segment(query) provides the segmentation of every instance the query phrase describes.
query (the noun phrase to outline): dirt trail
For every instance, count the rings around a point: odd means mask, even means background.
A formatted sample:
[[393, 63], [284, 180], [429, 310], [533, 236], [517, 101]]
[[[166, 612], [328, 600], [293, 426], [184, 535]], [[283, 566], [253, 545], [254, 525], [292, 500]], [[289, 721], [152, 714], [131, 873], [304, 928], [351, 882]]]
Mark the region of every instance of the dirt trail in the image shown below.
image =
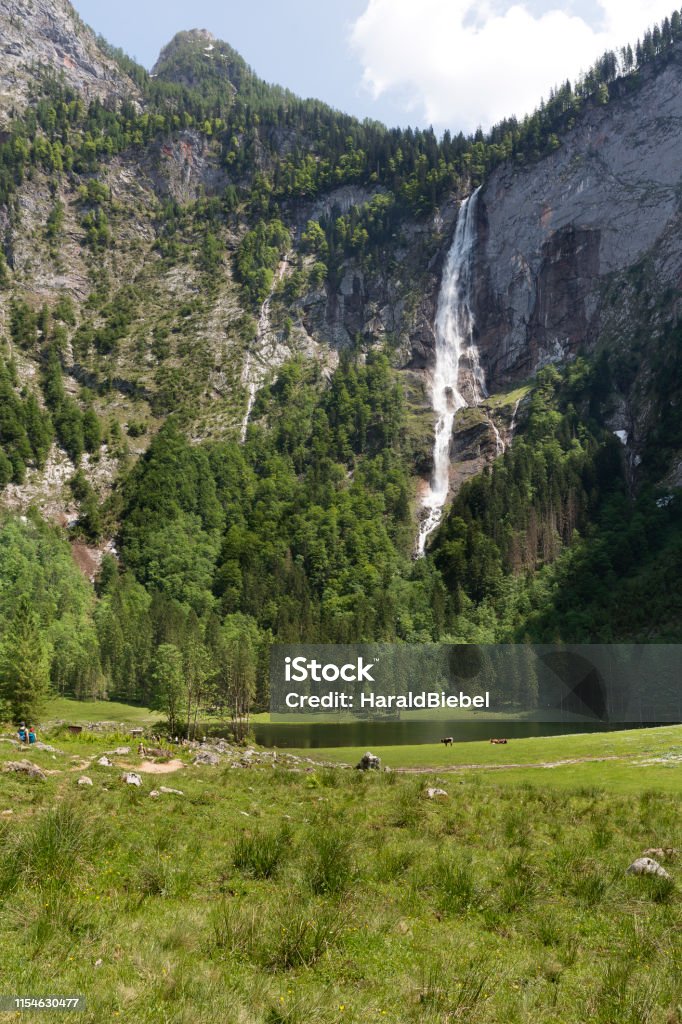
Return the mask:
[[175, 772], [184, 767], [184, 762], [178, 759], [174, 759], [167, 762], [142, 761], [138, 766], [130, 770], [145, 774], [166, 774]]
[[[140, 764], [134, 765], [122, 760], [112, 763], [111, 767], [117, 769], [145, 774], [166, 774], [175, 772], [184, 767], [185, 763], [178, 759], [174, 759], [167, 762], [156, 762], [143, 760]], [[71, 772], [82, 772], [89, 767], [91, 767], [97, 755], [93, 755], [88, 759], [81, 759], [80, 763], [70, 766], [68, 770]]]

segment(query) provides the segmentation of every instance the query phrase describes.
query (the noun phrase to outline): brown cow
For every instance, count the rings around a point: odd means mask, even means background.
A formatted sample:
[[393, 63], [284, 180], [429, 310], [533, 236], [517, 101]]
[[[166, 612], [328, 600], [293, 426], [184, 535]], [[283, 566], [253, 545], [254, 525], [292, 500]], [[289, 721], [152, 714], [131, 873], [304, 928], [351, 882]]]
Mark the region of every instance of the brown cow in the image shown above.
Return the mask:
[[491, 738], [490, 741], [491, 744], [507, 744], [508, 740], [505, 738]]

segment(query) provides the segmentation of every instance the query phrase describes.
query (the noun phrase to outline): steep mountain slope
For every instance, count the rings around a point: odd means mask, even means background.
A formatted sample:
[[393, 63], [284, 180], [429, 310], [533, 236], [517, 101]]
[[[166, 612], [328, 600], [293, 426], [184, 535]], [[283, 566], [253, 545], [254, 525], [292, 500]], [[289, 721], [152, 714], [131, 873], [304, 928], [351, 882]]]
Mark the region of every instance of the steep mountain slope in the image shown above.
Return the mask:
[[[0, 137], [0, 501], [15, 513], [37, 512], [66, 529], [81, 566], [99, 580], [89, 608], [67, 596], [39, 604], [60, 680], [80, 693], [100, 687], [123, 697], [151, 699], [158, 649], [174, 645], [189, 677], [201, 676], [197, 664], [217, 667], [237, 637], [258, 661], [261, 698], [267, 647], [273, 638], [292, 640], [577, 638], [676, 637], [679, 608], [674, 569], [680, 562], [679, 483], [682, 446], [679, 205], [682, 153], [681, 23], [679, 15], [641, 45], [636, 62], [607, 55], [574, 88], [567, 84], [533, 115], [468, 139], [366, 124], [259, 80], [229, 45], [200, 30], [180, 34], [164, 49], [152, 75], [92, 36], [62, 0], [41, 0], [4, 14], [10, 49], [8, 125]], [[434, 417], [430, 394], [437, 298], [462, 199], [479, 185], [469, 271], [475, 344], [460, 363], [468, 406], [457, 413], [450, 449], [451, 506], [423, 559], [413, 560], [422, 499], [433, 464]], [[0, 600], [0, 634], [22, 587], [33, 601], [43, 585], [46, 535], [31, 513], [5, 533], [8, 588]], [[86, 674], [73, 633], [97, 636], [99, 664]], [[566, 606], [565, 594], [587, 605], [590, 591], [596, 603], [581, 617]], [[650, 592], [662, 565], [666, 582], [655, 601]], [[67, 628], [55, 609], [75, 607]]]
[[116, 64], [103, 53], [92, 34], [83, 23], [67, 0], [8, 0], [0, 10], [0, 43], [2, 54], [0, 65], [0, 117], [6, 126], [11, 111], [18, 106], [25, 106], [36, 92], [36, 81], [41, 75], [60, 76], [70, 86], [76, 89], [86, 102], [96, 98], [110, 102], [137, 96], [137, 90]]
[[[555, 152], [536, 165], [520, 170], [505, 166], [494, 170], [481, 194], [475, 301], [478, 341], [490, 380], [499, 385], [526, 379], [545, 363], [570, 361], [579, 352], [609, 351], [616, 371], [611, 428], [625, 432], [630, 460], [639, 464], [662, 408], [655, 398], [654, 366], [660, 343], [679, 320], [682, 282], [682, 53], [679, 49], [664, 68], [645, 68], [636, 84], [626, 78], [614, 88], [611, 100], [588, 111]], [[682, 452], [673, 453], [671, 471], [679, 483]], [[624, 372], [627, 362], [636, 364], [636, 374]]]

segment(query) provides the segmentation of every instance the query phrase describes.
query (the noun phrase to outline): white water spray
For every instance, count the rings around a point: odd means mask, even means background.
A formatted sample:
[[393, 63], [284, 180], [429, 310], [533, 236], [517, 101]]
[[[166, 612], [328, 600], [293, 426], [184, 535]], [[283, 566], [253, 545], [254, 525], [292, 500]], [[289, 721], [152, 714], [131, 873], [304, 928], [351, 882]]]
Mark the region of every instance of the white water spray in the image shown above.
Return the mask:
[[436, 417], [433, 470], [428, 490], [423, 499], [424, 513], [420, 525], [416, 548], [417, 555], [423, 555], [427, 539], [439, 524], [449, 491], [450, 447], [454, 420], [457, 412], [468, 403], [459, 390], [460, 363], [465, 356], [472, 371], [471, 378], [472, 404], [477, 405], [486, 392], [476, 349], [472, 342], [473, 318], [470, 304], [472, 276], [472, 262], [478, 189], [460, 205], [453, 242], [446, 260], [438, 301], [435, 323], [435, 362], [431, 382], [432, 404]]

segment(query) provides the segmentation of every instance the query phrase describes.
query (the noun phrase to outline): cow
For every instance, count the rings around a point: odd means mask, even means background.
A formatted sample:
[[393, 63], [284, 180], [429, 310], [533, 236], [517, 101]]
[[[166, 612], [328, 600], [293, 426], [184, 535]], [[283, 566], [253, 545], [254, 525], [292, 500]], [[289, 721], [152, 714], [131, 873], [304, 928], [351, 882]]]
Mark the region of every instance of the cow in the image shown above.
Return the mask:
[[491, 744], [507, 744], [508, 740], [505, 738], [491, 738], [490, 741]]
[[454, 737], [445, 737], [440, 740], [440, 742], [447, 746], [453, 745], [454, 741]]

